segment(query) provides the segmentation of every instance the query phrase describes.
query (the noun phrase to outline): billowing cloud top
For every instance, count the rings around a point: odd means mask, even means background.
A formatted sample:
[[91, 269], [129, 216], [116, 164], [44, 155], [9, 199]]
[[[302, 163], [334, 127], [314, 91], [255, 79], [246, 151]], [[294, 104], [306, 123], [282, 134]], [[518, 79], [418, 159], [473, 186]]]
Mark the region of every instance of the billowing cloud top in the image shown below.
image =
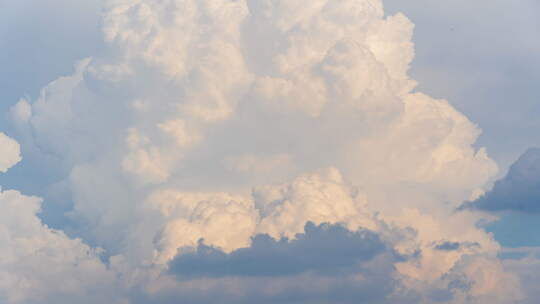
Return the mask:
[[[480, 131], [467, 118], [443, 101], [412, 91], [416, 84], [406, 74], [414, 53], [411, 39], [413, 24], [402, 14], [385, 17], [381, 0], [306, 1], [294, 0], [198, 0], [126, 1], [115, 0], [106, 2], [103, 24], [106, 51], [78, 63], [74, 73], [50, 83], [36, 100], [22, 100], [10, 110], [24, 151], [60, 177], [50, 185], [56, 196], [73, 203], [65, 217], [75, 224], [70, 230], [70, 237], [41, 223], [37, 217], [39, 201], [14, 192], [3, 192], [2, 208], [28, 208], [19, 213], [33, 223], [29, 229], [11, 223], [11, 217], [0, 218], [7, 254], [1, 254], [0, 293], [8, 303], [71, 303], [82, 296], [91, 303], [172, 303], [180, 296], [190, 303], [251, 303], [256, 299], [270, 303], [436, 303], [513, 303], [523, 297], [517, 277], [505, 271], [497, 257], [499, 245], [476, 224], [482, 215], [467, 211], [456, 213], [455, 208], [475, 195], [498, 170], [484, 150], [472, 148]], [[13, 149], [1, 150], [7, 167], [14, 162]]]

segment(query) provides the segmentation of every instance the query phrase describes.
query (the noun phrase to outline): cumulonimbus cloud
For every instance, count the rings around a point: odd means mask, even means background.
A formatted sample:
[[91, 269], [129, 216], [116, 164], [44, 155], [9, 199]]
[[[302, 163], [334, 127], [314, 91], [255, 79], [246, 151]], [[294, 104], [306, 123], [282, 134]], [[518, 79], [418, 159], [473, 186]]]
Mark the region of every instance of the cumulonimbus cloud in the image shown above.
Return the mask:
[[[51, 187], [61, 185], [63, 198], [74, 205], [66, 217], [79, 225], [71, 233], [103, 249], [104, 263], [91, 253], [99, 274], [111, 280], [109, 293], [128, 302], [168, 303], [181, 296], [193, 303], [243, 303], [259, 298], [272, 303], [291, 296], [295, 303], [354, 302], [363, 296], [381, 303], [509, 303], [522, 297], [519, 282], [496, 258], [500, 246], [475, 224], [483, 216], [469, 211], [455, 213], [455, 208], [475, 195], [498, 170], [485, 151], [472, 146], [480, 132], [473, 123], [445, 102], [414, 91], [415, 83], [406, 73], [413, 57], [412, 24], [403, 14], [385, 17], [381, 0], [308, 1], [292, 0], [207, 0], [115, 1], [106, 2], [103, 23], [106, 51], [78, 63], [73, 74], [50, 83], [36, 100], [22, 100], [10, 111], [24, 150], [53, 164], [60, 178]], [[251, 237], [265, 233], [275, 240], [290, 239], [284, 247], [300, 243], [307, 223], [343, 226], [353, 234], [368, 228], [393, 254], [374, 258], [347, 277], [306, 275], [302, 272], [276, 278], [261, 278], [251, 281], [227, 274], [179, 280], [168, 268], [184, 260], [203, 238], [205, 244], [229, 256], [258, 244]], [[72, 255], [73, 248], [53, 246], [52, 255], [65, 262], [61, 255]], [[476, 245], [451, 247], [455, 250], [441, 250], [436, 246], [445, 242]], [[81, 292], [94, 290], [92, 283], [74, 283]], [[93, 250], [79, 241], [62, 236], [64, 241]], [[0, 290], [9, 297], [19, 288], [11, 287]], [[377, 282], [392, 282], [376, 290]], [[308, 249], [291, 252], [302, 256]], [[57, 295], [55, 287], [49, 288], [50, 295]], [[374, 289], [374, 298], [366, 297]]]

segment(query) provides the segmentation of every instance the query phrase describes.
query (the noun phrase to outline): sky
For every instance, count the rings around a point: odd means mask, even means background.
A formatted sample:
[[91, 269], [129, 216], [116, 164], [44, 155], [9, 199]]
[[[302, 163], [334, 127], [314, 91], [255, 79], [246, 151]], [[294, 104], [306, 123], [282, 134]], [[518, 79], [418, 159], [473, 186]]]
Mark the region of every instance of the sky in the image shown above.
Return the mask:
[[0, 303], [97, 303], [140, 304], [201, 303], [364, 303], [531, 304], [540, 296], [535, 284], [540, 278], [540, 132], [540, 103], [536, 85], [540, 79], [540, 4], [535, 0], [507, 1], [348, 0], [172, 0], [14, 1], [0, 0], [0, 235]]

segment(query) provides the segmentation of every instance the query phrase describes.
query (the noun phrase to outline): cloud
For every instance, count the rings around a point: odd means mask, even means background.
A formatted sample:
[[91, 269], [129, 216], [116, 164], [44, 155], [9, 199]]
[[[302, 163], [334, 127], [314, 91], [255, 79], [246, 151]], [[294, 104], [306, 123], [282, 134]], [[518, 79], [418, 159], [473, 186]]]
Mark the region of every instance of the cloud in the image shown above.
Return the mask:
[[494, 187], [488, 192], [476, 200], [465, 204], [464, 207], [472, 208], [489, 211], [512, 211], [526, 213], [540, 213], [540, 149], [536, 148], [530, 148], [510, 167], [509, 171], [505, 177], [495, 183]]
[[[122, 292], [115, 292], [110, 288], [117, 284], [115, 276], [100, 259], [101, 250], [89, 247], [79, 239], [72, 239], [68, 237], [61, 231], [51, 229], [42, 223], [38, 216], [42, 201], [39, 197], [26, 196], [15, 190], [0, 191], [0, 261], [0, 301], [7, 303], [52, 303], [60, 301], [64, 303], [75, 301], [82, 303], [92, 303], [104, 301], [112, 303], [120, 303]], [[10, 167], [20, 160], [17, 142], [0, 132], [0, 146], [4, 148], [0, 153], [0, 161], [5, 164], [9, 161]]]
[[[530, 254], [525, 254], [525, 256], [521, 258], [517, 259], [508, 259], [504, 260], [505, 267], [515, 273], [519, 276], [520, 280], [524, 286], [523, 288], [527, 291], [527, 296], [523, 303], [526, 304], [531, 304], [535, 303], [540, 295], [536, 283], [540, 278], [540, 259], [538, 259], [538, 255]], [[538, 247], [535, 247], [532, 251], [538, 251]]]
[[[216, 247], [208, 246], [201, 239], [196, 248], [180, 248], [177, 256], [169, 262], [168, 272], [185, 284], [199, 280], [211, 282], [221, 287], [211, 289], [215, 296], [205, 296], [191, 292], [194, 303], [218, 303], [250, 303], [254, 301], [261, 303], [325, 303], [329, 301], [343, 303], [356, 303], [360, 301], [369, 301], [375, 303], [413, 303], [419, 299], [420, 295], [405, 288], [394, 266], [397, 262], [405, 260], [383, 242], [377, 233], [364, 229], [351, 231], [339, 224], [322, 224], [318, 225], [308, 222], [303, 232], [296, 235], [294, 239], [276, 239], [264, 234], [258, 234], [252, 237], [252, 241], [249, 246], [226, 253]], [[166, 304], [171, 300], [163, 300]]]
[[2, 156], [0, 159], [0, 172], [4, 173], [10, 168], [16, 164], [21, 160], [20, 151], [20, 147], [18, 143], [14, 140], [3, 133], [0, 133], [0, 155]]
[[206, 245], [201, 241], [195, 251], [181, 254], [174, 258], [170, 263], [170, 271], [181, 277], [192, 277], [259, 276], [279, 276], [296, 275], [306, 272], [325, 273], [334, 274], [349, 270], [361, 262], [368, 261], [386, 250], [384, 243], [378, 238], [377, 234], [367, 230], [361, 230], [352, 232], [338, 225], [328, 225], [322, 224], [316, 227], [313, 223], [307, 222], [304, 234], [299, 234], [292, 240], [285, 239], [275, 240], [267, 235], [257, 235], [253, 237], [250, 247], [238, 249], [228, 254], [217, 249]]
[[[540, 135], [534, 131], [540, 127], [537, 117], [539, 113], [536, 85], [540, 80], [539, 75], [534, 72], [540, 68], [540, 40], [531, 38], [535, 33], [540, 15], [540, 3], [534, 0], [525, 0], [510, 6], [505, 0], [481, 0], [473, 2], [461, 0], [449, 1], [437, 3], [424, 0], [403, 1], [399, 0], [384, 0], [387, 15], [403, 11], [415, 24], [415, 50], [417, 55], [410, 71], [411, 77], [417, 80], [419, 84], [418, 89], [432, 96], [443, 96], [473, 121], [482, 127], [483, 132], [478, 141], [478, 145], [486, 146], [491, 155], [505, 171], [532, 143], [540, 143]], [[473, 10], [475, 14], [467, 14]], [[509, 103], [508, 99], [516, 102]]]
[[[1, 2], [2, 9], [0, 13], [0, 48], [4, 49], [0, 57], [0, 63], [3, 71], [0, 76], [1, 90], [0, 97], [2, 101], [0, 111], [4, 112], [22, 96], [36, 96], [44, 85], [64, 74], [69, 73], [75, 60], [94, 54], [103, 46], [100, 29], [100, 16], [103, 0], [91, 0], [80, 3], [64, 0], [52, 0], [47, 3], [37, 3], [31, 0], [22, 0], [15, 2]], [[3, 129], [8, 128], [7, 121], [3, 120], [0, 124]], [[66, 41], [74, 42], [68, 44]]]
[[[192, 302], [285, 302], [347, 302], [363, 300], [375, 303], [430, 303], [436, 290], [455, 303], [506, 303], [519, 299], [520, 286], [495, 260], [500, 246], [476, 224], [484, 216], [473, 212], [454, 213], [454, 209], [484, 186], [498, 169], [485, 150], [472, 147], [481, 131], [447, 102], [416, 92], [407, 71], [414, 54], [411, 38], [414, 25], [402, 14], [386, 17], [380, 0], [253, 1], [203, 0], [130, 1], [112, 0], [105, 4], [103, 22], [105, 50], [77, 63], [73, 73], [50, 83], [35, 100], [21, 100], [11, 111], [18, 135], [32, 162], [55, 173], [47, 188], [71, 204], [63, 217], [75, 224], [68, 230], [84, 249], [103, 248], [107, 266], [100, 264], [96, 282], [106, 282], [114, 295], [127, 295], [131, 302], [166, 303], [182, 297]], [[214, 265], [239, 265], [246, 256], [274, 263], [300, 263], [294, 271], [268, 277], [238, 277], [229, 280], [228, 274], [239, 274], [244, 270], [231, 266], [220, 274]], [[188, 280], [180, 280], [167, 269], [179, 264], [185, 269], [189, 258], [198, 263], [187, 271]], [[464, 246], [458, 250], [437, 250], [434, 245], [442, 240], [479, 246]], [[360, 261], [359, 271], [342, 277], [325, 275]], [[92, 285], [81, 284], [80, 294], [94, 290]], [[189, 248], [200, 248], [199, 255], [189, 252]], [[500, 289], [503, 281], [513, 282]], [[409, 258], [397, 261], [395, 255]], [[87, 259], [98, 260], [96, 253]]]
[[0, 218], [0, 301], [7, 303], [53, 303], [59, 301], [64, 304], [74, 300], [80, 303], [92, 303], [103, 301], [118, 304], [122, 297], [122, 293], [111, 289], [118, 283], [113, 272], [108, 269], [102, 262], [100, 258], [100, 250], [92, 248], [85, 244], [79, 239], [70, 239], [61, 231], [55, 230], [43, 225], [37, 215], [41, 202], [39, 198], [25, 196], [16, 191], [10, 190], [0, 192], [0, 206], [2, 210]]

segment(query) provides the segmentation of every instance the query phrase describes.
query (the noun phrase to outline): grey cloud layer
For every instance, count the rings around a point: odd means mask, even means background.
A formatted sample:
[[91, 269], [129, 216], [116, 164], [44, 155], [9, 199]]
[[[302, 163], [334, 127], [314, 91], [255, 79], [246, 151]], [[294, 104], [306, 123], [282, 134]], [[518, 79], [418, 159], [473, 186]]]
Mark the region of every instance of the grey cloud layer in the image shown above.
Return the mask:
[[494, 188], [475, 201], [465, 204], [465, 206], [489, 211], [511, 211], [529, 213], [540, 213], [540, 148], [532, 148], [527, 151], [511, 166], [507, 175], [503, 178], [495, 183]]
[[[202, 239], [196, 248], [182, 248], [177, 256], [169, 262], [169, 271], [181, 280], [206, 279], [218, 279], [236, 281], [245, 288], [249, 288], [253, 290], [242, 295], [229, 295], [227, 302], [248, 303], [255, 301], [259, 303], [326, 303], [330, 301], [334, 303], [357, 303], [362, 300], [372, 303], [392, 303], [396, 300], [403, 304], [420, 298], [415, 292], [401, 293], [396, 290], [402, 285], [394, 267], [395, 262], [404, 261], [378, 237], [377, 233], [367, 230], [350, 231], [341, 225], [322, 224], [318, 225], [308, 222], [305, 227], [305, 233], [297, 234], [294, 239], [283, 238], [278, 241], [267, 235], [257, 235], [253, 237], [250, 247], [238, 249], [229, 253], [225, 253], [219, 249], [205, 245]], [[203, 301], [210, 303], [216, 303], [224, 299], [215, 300], [209, 297]], [[275, 286], [275, 290], [264, 291], [265, 286]], [[202, 297], [197, 300], [202, 301]]]
[[177, 274], [180, 278], [189, 277], [260, 276], [278, 276], [295, 275], [307, 272], [312, 272], [333, 275], [353, 272], [352, 269], [362, 262], [368, 261], [387, 250], [385, 244], [378, 238], [377, 234], [366, 230], [352, 232], [339, 225], [322, 225], [316, 226], [309, 221], [305, 227], [305, 233], [299, 234], [292, 240], [285, 239], [275, 240], [267, 235], [257, 235], [253, 237], [250, 247], [238, 249], [228, 254], [216, 248], [206, 246], [203, 240], [193, 252], [181, 253], [170, 262], [170, 272]]

